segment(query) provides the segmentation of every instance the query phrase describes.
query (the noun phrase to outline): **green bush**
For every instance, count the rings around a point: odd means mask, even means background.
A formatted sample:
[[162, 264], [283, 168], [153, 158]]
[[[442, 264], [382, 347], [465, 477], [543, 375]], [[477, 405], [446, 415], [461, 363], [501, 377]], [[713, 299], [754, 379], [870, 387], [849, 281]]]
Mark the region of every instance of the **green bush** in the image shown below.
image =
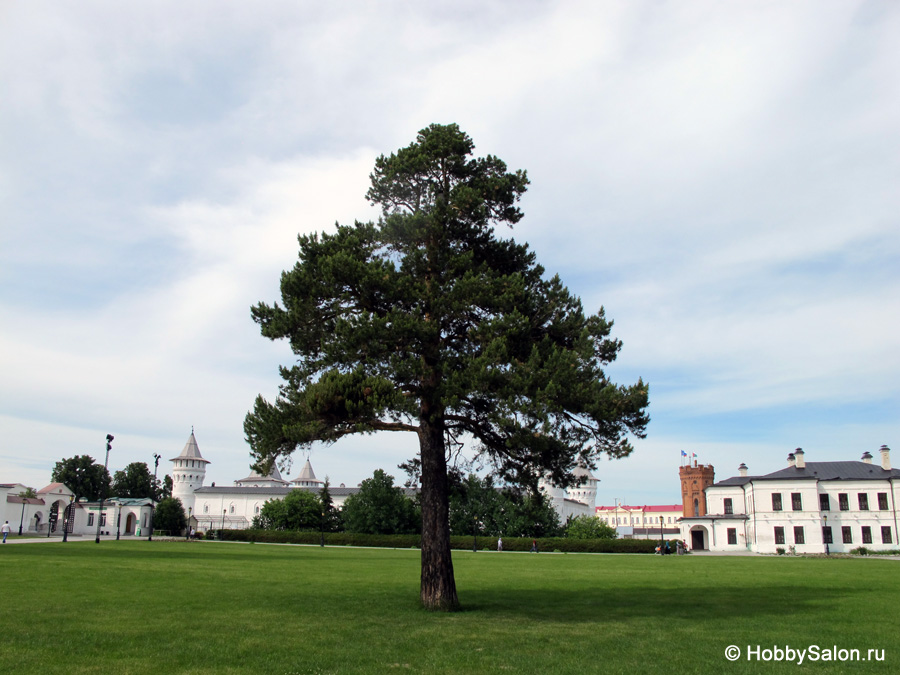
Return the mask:
[[[253, 529], [227, 530], [210, 530], [207, 534], [207, 539], [269, 543], [285, 543], [317, 545], [324, 539], [325, 545], [391, 548], [419, 548], [421, 544], [421, 535], [386, 535], [351, 533], [328, 533], [292, 531], [277, 531]], [[537, 538], [538, 552], [587, 553], [653, 553], [657, 544], [655, 540], [609, 539]], [[531, 550], [533, 538], [524, 537], [503, 537], [503, 551], [527, 552]], [[474, 542], [472, 536], [451, 536], [451, 548], [455, 550], [472, 550]], [[478, 537], [477, 547], [484, 551], [496, 551], [497, 537]], [[670, 544], [674, 554], [675, 540]]]

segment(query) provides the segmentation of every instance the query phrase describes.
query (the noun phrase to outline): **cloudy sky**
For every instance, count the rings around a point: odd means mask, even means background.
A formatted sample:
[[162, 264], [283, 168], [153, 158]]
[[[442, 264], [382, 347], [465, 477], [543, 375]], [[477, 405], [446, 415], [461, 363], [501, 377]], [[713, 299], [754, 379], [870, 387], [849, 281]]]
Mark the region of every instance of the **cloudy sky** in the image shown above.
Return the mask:
[[[625, 346], [611, 373], [619, 383], [650, 382], [650, 432], [628, 459], [600, 463], [598, 503], [677, 503], [681, 449], [716, 467], [717, 478], [732, 476], [742, 461], [756, 474], [778, 470], [792, 449], [803, 446], [808, 461], [855, 459], [885, 443], [900, 450], [900, 6], [892, 2], [565, 2], [457, 0], [450, 2], [86, 2], [0, 2], [0, 481], [43, 487], [57, 459], [83, 453], [103, 461], [106, 433], [115, 434], [110, 471], [161, 454], [161, 475], [194, 429], [212, 481], [225, 485], [250, 473], [241, 422], [259, 392], [273, 399], [279, 383], [277, 365], [293, 360], [288, 346], [261, 338], [248, 310], [254, 302], [277, 300], [279, 275], [296, 261], [296, 235], [377, 216], [364, 197], [374, 158], [408, 144], [427, 124], [457, 122], [475, 141], [477, 154], [495, 154], [532, 179], [514, 237], [529, 242], [549, 272], [558, 272], [591, 312], [604, 306]], [[318, 477], [353, 486], [380, 467], [392, 472], [417, 450], [413, 436], [390, 435], [349, 439], [311, 452]]]

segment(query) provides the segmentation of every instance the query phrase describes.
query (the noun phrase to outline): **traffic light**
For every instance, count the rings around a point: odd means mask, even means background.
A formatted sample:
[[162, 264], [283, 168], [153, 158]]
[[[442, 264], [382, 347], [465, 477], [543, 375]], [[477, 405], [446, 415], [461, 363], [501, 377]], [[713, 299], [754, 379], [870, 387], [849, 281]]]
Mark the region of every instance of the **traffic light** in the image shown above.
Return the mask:
[[111, 449], [111, 443], [114, 439], [114, 436], [110, 434], [107, 434], [106, 438], [107, 442], [107, 446], [106, 448], [108, 453]]

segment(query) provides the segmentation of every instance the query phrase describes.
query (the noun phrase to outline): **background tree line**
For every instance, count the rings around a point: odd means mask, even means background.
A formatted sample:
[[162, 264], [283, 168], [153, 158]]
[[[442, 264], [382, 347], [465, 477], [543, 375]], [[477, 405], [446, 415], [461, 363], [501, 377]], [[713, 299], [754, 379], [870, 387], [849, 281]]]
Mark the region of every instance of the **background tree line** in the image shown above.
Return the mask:
[[150, 498], [157, 502], [171, 496], [173, 484], [171, 476], [165, 475], [163, 479], [155, 478], [145, 462], [134, 462], [110, 476], [109, 471], [88, 455], [79, 455], [69, 458], [65, 458], [55, 463], [51, 476], [52, 482], [62, 483], [72, 490], [77, 500], [97, 501], [102, 497], [106, 499], [113, 497], [126, 498]]
[[[341, 510], [334, 508], [327, 481], [319, 493], [293, 489], [285, 498], [268, 500], [253, 521], [253, 528], [268, 530], [342, 532], [365, 534], [421, 534], [421, 515], [417, 492], [410, 496], [400, 487], [394, 485], [394, 477], [378, 468], [372, 477], [362, 482], [359, 492], [347, 498]], [[481, 477], [456, 471], [450, 474], [450, 527], [453, 535], [474, 535], [520, 537], [616, 538], [615, 530], [592, 516], [581, 516], [561, 525], [555, 511], [545, 496], [507, 487], [498, 487], [491, 476]]]

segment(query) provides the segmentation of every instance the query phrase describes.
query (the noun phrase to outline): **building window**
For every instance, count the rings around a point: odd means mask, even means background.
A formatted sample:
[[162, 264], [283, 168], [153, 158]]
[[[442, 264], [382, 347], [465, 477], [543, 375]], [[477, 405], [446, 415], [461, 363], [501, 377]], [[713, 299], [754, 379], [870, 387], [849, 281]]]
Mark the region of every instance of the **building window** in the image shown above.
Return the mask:
[[774, 527], [775, 544], [785, 544], [785, 539], [784, 528], [779, 526]]
[[869, 510], [867, 493], [858, 493], [858, 501], [860, 511], [865, 511]]
[[838, 497], [839, 499], [839, 509], [842, 511], [849, 511], [849, 504], [848, 495], [845, 493], [839, 493]]
[[88, 517], [87, 526], [90, 527], [94, 525], [94, 514], [89, 512]]
[[772, 493], [772, 511], [782, 511], [782, 495], [779, 493]]
[[878, 509], [884, 511], [888, 510], [888, 497], [887, 493], [878, 493]]
[[105, 512], [101, 512], [100, 517], [100, 525], [101, 527], [105, 527], [107, 522], [107, 517], [106, 519], [107, 514]]
[[862, 543], [867, 544], [872, 544], [872, 538], [871, 527], [867, 526], [862, 526]]
[[729, 545], [737, 545], [737, 536], [735, 528], [727, 528], [727, 539]]
[[842, 532], [842, 540], [844, 544], [852, 544], [852, 534], [851, 527], [847, 526], [844, 526], [841, 528]]
[[792, 511], [802, 511], [802, 504], [801, 493], [791, 493], [792, 507]]
[[733, 503], [731, 498], [724, 498], [724, 515], [733, 515]]
[[892, 534], [890, 526], [882, 526], [881, 531], [882, 543], [887, 544], [892, 544]]
[[830, 499], [828, 494], [819, 494], [820, 502], [820, 511], [830, 511]]
[[794, 526], [794, 543], [799, 545], [800, 544], [805, 544], [804, 530], [803, 526]]
[[698, 499], [694, 499], [694, 515], [695, 517], [699, 517], [699, 501]]
[[209, 506], [206, 502], [203, 507], [203, 510], [204, 514], [208, 514], [209, 512]]
[[230, 514], [234, 514], [235, 510], [235, 508], [233, 504], [231, 504], [230, 507]]
[[833, 542], [832, 528], [827, 526], [822, 528], [823, 538], [823, 542], [826, 544], [832, 544]]

